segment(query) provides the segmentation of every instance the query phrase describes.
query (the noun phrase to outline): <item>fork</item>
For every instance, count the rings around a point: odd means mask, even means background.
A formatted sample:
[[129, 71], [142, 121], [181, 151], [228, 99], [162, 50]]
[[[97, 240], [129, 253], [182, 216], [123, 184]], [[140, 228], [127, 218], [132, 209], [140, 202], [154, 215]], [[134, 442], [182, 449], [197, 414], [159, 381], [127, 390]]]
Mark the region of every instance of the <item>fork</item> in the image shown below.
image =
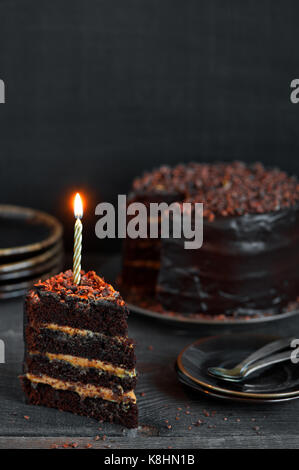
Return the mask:
[[[240, 381], [255, 371], [273, 364], [285, 361], [291, 358], [291, 353], [294, 351], [289, 349], [293, 338], [284, 338], [279, 340], [269, 343], [251, 354], [236, 366], [230, 369], [215, 367], [209, 367], [208, 372], [212, 375], [224, 380], [235, 381]], [[287, 348], [290, 350], [277, 354], [272, 354]]]

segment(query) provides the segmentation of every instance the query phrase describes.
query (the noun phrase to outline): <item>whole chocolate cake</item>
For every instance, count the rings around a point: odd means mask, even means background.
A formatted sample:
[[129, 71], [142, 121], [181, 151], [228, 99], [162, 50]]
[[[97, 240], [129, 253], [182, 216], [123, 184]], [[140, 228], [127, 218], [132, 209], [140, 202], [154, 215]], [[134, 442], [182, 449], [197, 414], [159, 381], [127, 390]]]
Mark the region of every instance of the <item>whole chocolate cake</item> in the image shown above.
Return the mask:
[[280, 313], [299, 296], [299, 247], [299, 185], [297, 179], [277, 169], [266, 169], [259, 163], [249, 166], [239, 162], [207, 164], [192, 163], [171, 168], [164, 166], [135, 180], [127, 203], [142, 202], [148, 205], [152, 202], [203, 202], [203, 246], [196, 250], [184, 249], [184, 239], [169, 238], [161, 239], [125, 239], [122, 281], [126, 289], [142, 289], [156, 296], [165, 309], [185, 313], [200, 313], [208, 315], [247, 316]]
[[81, 285], [73, 285], [73, 271], [67, 271], [45, 281], [37, 283], [27, 296], [24, 315], [24, 333], [25, 347], [24, 374], [20, 379], [29, 403], [52, 407], [101, 420], [120, 423], [130, 428], [137, 426], [137, 408], [134, 390], [136, 385], [135, 358], [135, 347], [133, 341], [128, 338], [127, 318], [128, 310], [119, 293], [92, 271], [87, 273], [81, 271]]

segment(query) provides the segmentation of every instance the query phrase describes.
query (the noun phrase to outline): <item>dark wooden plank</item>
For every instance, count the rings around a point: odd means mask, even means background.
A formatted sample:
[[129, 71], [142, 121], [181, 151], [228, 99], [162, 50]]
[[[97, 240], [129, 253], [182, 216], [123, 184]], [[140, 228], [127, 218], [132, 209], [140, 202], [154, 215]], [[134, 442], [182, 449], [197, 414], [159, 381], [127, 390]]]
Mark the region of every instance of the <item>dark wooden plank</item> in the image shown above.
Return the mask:
[[[72, 448], [84, 449], [90, 447], [96, 449], [163, 449], [219, 449], [228, 448], [232, 449], [253, 448], [257, 449], [262, 448], [274, 449], [279, 448], [297, 449], [299, 447], [298, 438], [289, 434], [287, 443], [278, 436], [272, 436], [263, 437], [257, 436], [248, 441], [247, 436], [228, 436], [223, 437], [201, 437], [200, 439], [183, 436], [174, 440], [174, 438], [166, 437], [162, 439], [159, 437], [151, 437], [145, 440], [143, 436], [137, 436], [133, 440], [127, 439], [119, 439], [107, 437], [104, 441], [101, 439], [97, 441], [91, 438], [74, 437], [64, 436], [59, 438], [51, 437], [5, 437], [7, 438], [0, 437], [0, 449], [37, 449], [41, 448], [48, 449], [59, 448], [57, 449]], [[75, 443], [75, 447], [71, 446]]]

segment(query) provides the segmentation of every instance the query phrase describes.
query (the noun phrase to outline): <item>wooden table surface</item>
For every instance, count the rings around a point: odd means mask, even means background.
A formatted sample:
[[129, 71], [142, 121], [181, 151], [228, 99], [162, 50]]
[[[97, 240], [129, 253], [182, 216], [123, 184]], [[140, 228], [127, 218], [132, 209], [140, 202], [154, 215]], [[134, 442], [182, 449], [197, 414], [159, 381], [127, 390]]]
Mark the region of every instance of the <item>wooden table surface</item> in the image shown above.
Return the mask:
[[[136, 340], [139, 377], [138, 385], [136, 390], [140, 413], [138, 430], [127, 430], [118, 425], [100, 424], [92, 419], [77, 416], [64, 412], [25, 404], [17, 375], [21, 373], [21, 365], [23, 353], [22, 322], [22, 299], [0, 302], [0, 338], [5, 342], [6, 362], [0, 366], [0, 448], [49, 448], [54, 446], [73, 445], [83, 448], [91, 444], [93, 448], [241, 448], [299, 448], [299, 400], [273, 404], [243, 404], [209, 398], [190, 390], [179, 383], [174, 368], [176, 358], [181, 349], [198, 338], [212, 334], [219, 333], [219, 329], [203, 327], [182, 328], [131, 314], [129, 321], [130, 336]], [[244, 327], [242, 331], [287, 335], [299, 335], [299, 316], [287, 320], [252, 328]], [[93, 258], [93, 269], [98, 268], [99, 273], [106, 270], [98, 258]], [[229, 333], [230, 329], [226, 327], [220, 332]], [[193, 425], [199, 420], [203, 422], [199, 425]]]

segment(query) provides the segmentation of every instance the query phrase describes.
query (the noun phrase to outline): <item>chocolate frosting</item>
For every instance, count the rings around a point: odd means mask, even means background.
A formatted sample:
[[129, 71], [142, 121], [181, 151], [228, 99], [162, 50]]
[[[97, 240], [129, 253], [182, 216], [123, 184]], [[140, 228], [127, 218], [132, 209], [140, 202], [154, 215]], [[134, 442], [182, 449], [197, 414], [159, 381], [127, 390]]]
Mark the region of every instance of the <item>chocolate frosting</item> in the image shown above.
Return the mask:
[[162, 239], [161, 264], [157, 286], [158, 299], [166, 309], [182, 312], [215, 314], [224, 313], [231, 315], [250, 315], [281, 312], [290, 301], [297, 300], [299, 284], [299, 254], [298, 250], [299, 232], [299, 205], [290, 208], [262, 214], [246, 214], [242, 216], [223, 217], [219, 216], [211, 222], [204, 220], [203, 245], [199, 250], [185, 250], [184, 239]]

